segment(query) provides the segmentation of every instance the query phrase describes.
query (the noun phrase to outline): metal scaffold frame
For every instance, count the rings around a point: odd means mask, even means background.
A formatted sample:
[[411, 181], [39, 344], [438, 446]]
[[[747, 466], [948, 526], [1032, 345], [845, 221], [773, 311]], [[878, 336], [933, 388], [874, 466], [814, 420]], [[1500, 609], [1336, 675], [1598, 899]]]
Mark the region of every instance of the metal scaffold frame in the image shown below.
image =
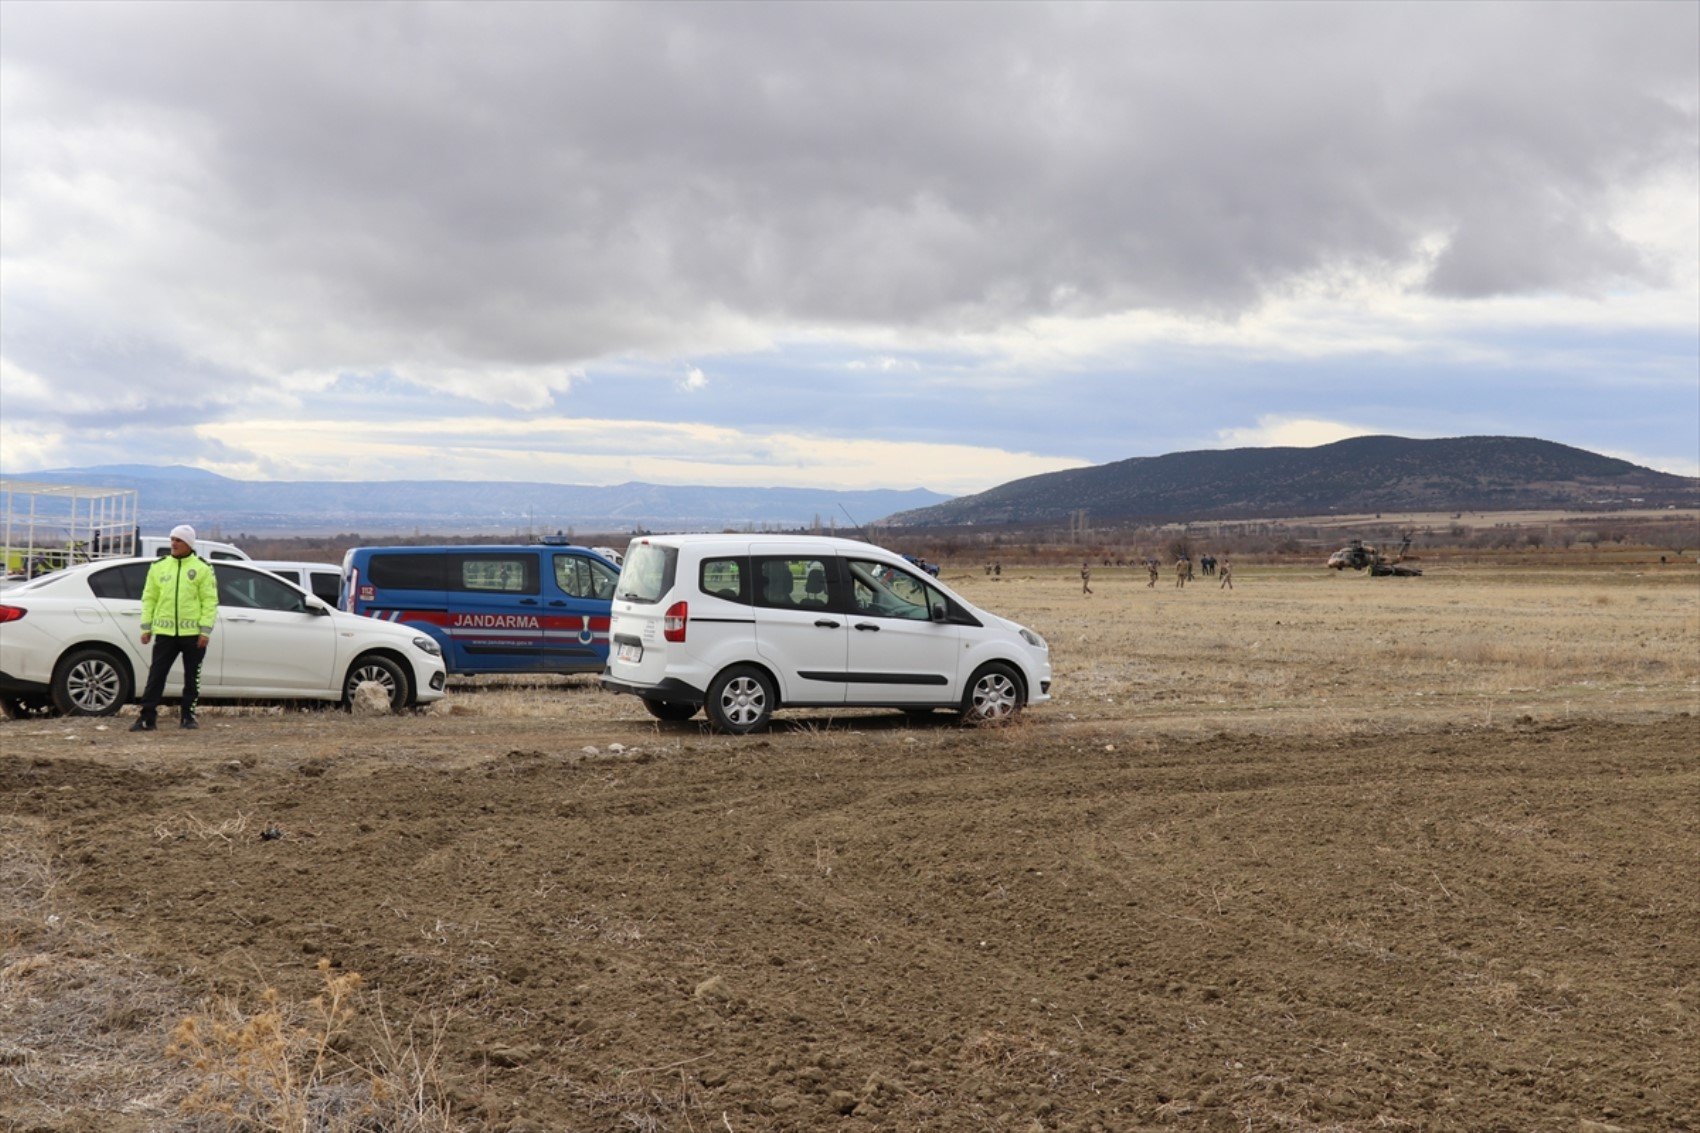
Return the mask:
[[138, 491], [131, 489], [60, 484], [0, 477], [0, 538], [5, 552], [4, 573], [8, 578], [31, 577], [87, 560], [135, 555], [138, 545]]

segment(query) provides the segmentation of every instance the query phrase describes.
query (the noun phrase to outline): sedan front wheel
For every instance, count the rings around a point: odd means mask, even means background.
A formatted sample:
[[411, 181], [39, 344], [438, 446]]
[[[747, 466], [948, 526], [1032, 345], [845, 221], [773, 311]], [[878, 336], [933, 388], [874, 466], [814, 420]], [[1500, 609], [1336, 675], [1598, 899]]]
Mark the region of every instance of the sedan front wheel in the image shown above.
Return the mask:
[[344, 684], [342, 703], [346, 706], [352, 705], [356, 690], [361, 684], [369, 682], [376, 683], [384, 689], [392, 712], [402, 712], [413, 703], [410, 683], [406, 674], [398, 663], [385, 656], [373, 654], [361, 657], [351, 666]]

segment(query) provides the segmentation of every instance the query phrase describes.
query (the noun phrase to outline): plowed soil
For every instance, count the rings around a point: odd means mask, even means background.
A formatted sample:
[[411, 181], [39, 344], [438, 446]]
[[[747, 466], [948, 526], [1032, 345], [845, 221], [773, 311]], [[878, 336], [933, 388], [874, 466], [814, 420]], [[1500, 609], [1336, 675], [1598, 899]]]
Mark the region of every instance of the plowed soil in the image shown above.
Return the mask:
[[122, 759], [83, 757], [80, 743], [0, 763], [0, 788], [14, 813], [40, 819], [71, 863], [76, 905], [158, 966], [237, 986], [257, 974], [309, 991], [317, 958], [361, 971], [396, 1010], [450, 1007], [445, 1065], [470, 1127], [496, 1129], [1130, 1129], [1169, 1121], [1196, 1128], [1557, 1129], [1589, 1120], [1645, 1130], [1692, 1128], [1700, 1106], [1694, 1061], [1700, 963], [1693, 719], [1639, 726], [1593, 723], [1411, 735], [1398, 744], [1284, 742], [1232, 736], [1170, 744], [1038, 723], [988, 734], [841, 717], [827, 729], [785, 730], [752, 742], [631, 725], [624, 751], [588, 753], [528, 727], [459, 729], [455, 720], [309, 721], [310, 734], [281, 744], [275, 720], [250, 717]]
[[[250, 999], [267, 985], [302, 1000], [321, 986], [316, 961], [361, 973], [391, 1019], [441, 1027], [441, 1077], [460, 1128], [497, 1131], [1032, 1130], [1689, 1130], [1700, 1127], [1700, 721], [1665, 705], [1694, 697], [1688, 666], [1618, 715], [1573, 715], [1562, 691], [1535, 712], [1414, 720], [1392, 734], [1335, 717], [1304, 726], [1305, 691], [1256, 693], [1300, 705], [1267, 730], [1212, 730], [1224, 709], [1208, 705], [1167, 730], [1139, 717], [1141, 674], [1080, 652], [1059, 660], [1059, 698], [1009, 728], [975, 731], [888, 714], [800, 716], [757, 738], [714, 737], [696, 724], [660, 726], [583, 680], [518, 695], [567, 703], [566, 715], [481, 709], [476, 687], [457, 691], [458, 711], [394, 718], [208, 710], [201, 732], [129, 736], [121, 718], [0, 723], [0, 832], [43, 846], [56, 880], [38, 885], [53, 916], [0, 923], [0, 986], [15, 1014], [0, 1023], [0, 1129], [175, 1129], [180, 1063], [163, 1053], [173, 1013], [143, 996], [71, 1035], [68, 1002], [103, 961], [121, 955], [127, 984]], [[108, 1040], [160, 1074], [75, 1097], [54, 1063]], [[1413, 706], [1483, 691], [1406, 685]], [[1234, 617], [1292, 618], [1292, 605], [1258, 607], [1254, 594]], [[1152, 596], [1147, 621], [1207, 597]], [[60, 939], [71, 922], [99, 932], [80, 952]], [[1030, 619], [1054, 634], [1062, 599]], [[1248, 668], [1231, 679], [1271, 687]]]

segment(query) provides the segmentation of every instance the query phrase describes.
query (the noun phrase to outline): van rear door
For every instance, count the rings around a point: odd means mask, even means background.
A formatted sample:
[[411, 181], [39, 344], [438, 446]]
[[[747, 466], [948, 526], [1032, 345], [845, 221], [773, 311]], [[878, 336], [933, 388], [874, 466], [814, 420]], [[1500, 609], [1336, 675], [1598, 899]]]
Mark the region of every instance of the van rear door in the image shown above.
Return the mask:
[[358, 615], [415, 626], [439, 642], [449, 671], [457, 671], [459, 666], [448, 625], [450, 618], [446, 591], [447, 571], [446, 555], [438, 551], [392, 550], [370, 550], [356, 548], [346, 556], [344, 608]]

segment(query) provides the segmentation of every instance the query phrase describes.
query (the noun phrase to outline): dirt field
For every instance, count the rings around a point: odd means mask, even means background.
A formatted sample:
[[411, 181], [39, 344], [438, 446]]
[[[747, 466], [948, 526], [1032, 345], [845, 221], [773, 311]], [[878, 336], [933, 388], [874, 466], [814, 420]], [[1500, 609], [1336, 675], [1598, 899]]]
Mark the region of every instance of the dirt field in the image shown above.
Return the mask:
[[1700, 1121], [1700, 575], [1670, 571], [1461, 572], [1410, 581], [1272, 571], [1147, 590], [1143, 572], [1095, 571], [1091, 599], [1065, 571], [945, 575], [972, 598], [1045, 632], [1056, 656], [1058, 697], [1011, 728], [974, 732], [882, 714], [799, 714], [767, 736], [733, 739], [651, 722], [636, 704], [577, 680], [463, 685], [437, 712], [391, 720], [255, 709], [208, 710], [200, 733], [130, 736], [121, 719], [0, 723], [0, 1129], [35, 1130], [265, 1129], [263, 1102], [205, 1090], [240, 1071], [253, 1030], [166, 1053], [182, 1017], [271, 1018], [310, 1033], [311, 999], [347, 971], [364, 976], [329, 1057], [373, 1072], [327, 1080], [314, 1103], [333, 1117], [403, 1082], [421, 1091], [385, 1129], [706, 1130], [1688, 1130]]

